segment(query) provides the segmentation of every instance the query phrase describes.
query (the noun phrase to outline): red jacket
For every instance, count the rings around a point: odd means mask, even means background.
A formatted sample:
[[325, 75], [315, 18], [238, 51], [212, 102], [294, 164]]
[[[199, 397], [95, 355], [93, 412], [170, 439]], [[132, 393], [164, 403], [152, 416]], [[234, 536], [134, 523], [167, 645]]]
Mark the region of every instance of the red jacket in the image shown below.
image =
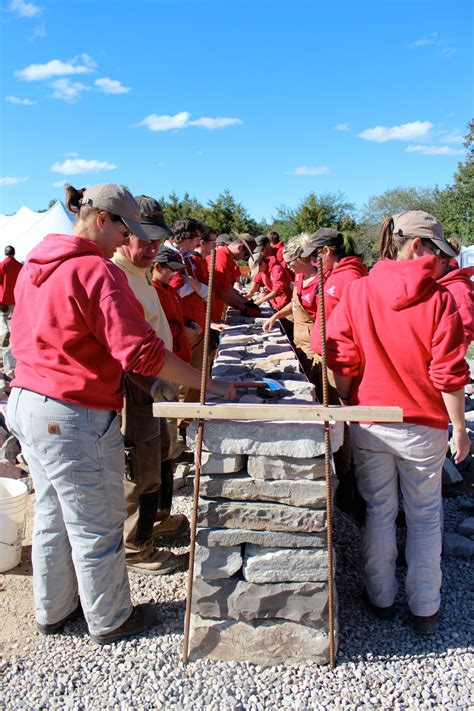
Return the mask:
[[190, 344], [186, 336], [183, 310], [181, 300], [174, 288], [168, 285], [153, 281], [152, 283], [157, 293], [172, 332], [173, 340], [173, 353], [187, 363], [191, 363], [192, 353]]
[[[324, 277], [324, 284], [325, 318], [327, 322], [331, 313], [339, 301], [346, 286], [351, 282], [367, 275], [368, 271], [360, 257], [345, 257], [336, 264], [333, 269], [325, 272]], [[310, 345], [314, 353], [321, 355], [322, 350], [321, 343], [321, 324], [320, 319], [319, 296], [317, 298], [317, 312], [314, 326], [312, 331]]]
[[474, 309], [473, 286], [472, 278], [474, 274], [474, 267], [465, 267], [463, 268], [455, 268], [439, 280], [439, 283], [443, 285], [453, 296], [457, 306], [463, 323], [466, 346], [467, 349], [474, 338]]
[[[226, 293], [240, 277], [240, 270], [234, 258], [226, 245], [221, 245], [216, 250], [212, 302], [212, 311], [211, 316], [213, 321], [217, 321], [221, 320], [225, 304], [225, 302], [222, 298], [222, 294]], [[210, 255], [207, 259], [208, 268], [210, 265]]]
[[163, 342], [144, 318], [143, 308], [133, 293], [122, 270], [103, 256], [99, 247], [89, 240], [77, 236], [50, 234], [30, 252], [18, 279], [16, 290], [16, 306], [12, 316], [11, 337], [13, 352], [17, 362], [13, 384], [56, 399], [99, 410], [118, 409], [122, 407], [122, 374], [125, 370], [147, 375], [158, 374], [166, 357]]
[[280, 265], [278, 261], [273, 257], [269, 257], [260, 263], [259, 271], [253, 279], [253, 282], [264, 286], [269, 292], [276, 291], [276, 296], [269, 301], [277, 312], [292, 300], [292, 289], [291, 278], [288, 271]]
[[349, 402], [354, 405], [397, 406], [402, 407], [405, 422], [443, 429], [448, 428], [448, 417], [441, 393], [457, 391], [469, 381], [469, 369], [464, 359], [465, 349], [462, 325], [453, 297], [433, 279], [436, 257], [428, 256], [406, 261], [380, 260], [366, 278], [357, 280], [347, 286], [338, 305], [328, 321], [327, 340], [328, 365], [335, 373], [353, 378]]
[[[204, 332], [205, 324], [205, 318], [206, 308], [205, 303], [201, 297], [193, 290], [188, 295], [180, 295], [183, 311], [185, 324], [191, 320], [195, 321], [201, 328]], [[165, 244], [172, 247], [176, 253], [176, 257], [185, 265], [186, 269], [178, 272], [172, 278], [169, 285], [174, 288], [179, 293], [181, 289], [185, 286], [185, 280], [182, 272], [200, 281], [197, 275], [191, 255], [189, 254], [184, 255], [168, 242]]]
[[0, 305], [5, 306], [15, 304], [14, 290], [19, 273], [22, 268], [22, 264], [13, 257], [8, 256], [4, 261], [0, 263]]

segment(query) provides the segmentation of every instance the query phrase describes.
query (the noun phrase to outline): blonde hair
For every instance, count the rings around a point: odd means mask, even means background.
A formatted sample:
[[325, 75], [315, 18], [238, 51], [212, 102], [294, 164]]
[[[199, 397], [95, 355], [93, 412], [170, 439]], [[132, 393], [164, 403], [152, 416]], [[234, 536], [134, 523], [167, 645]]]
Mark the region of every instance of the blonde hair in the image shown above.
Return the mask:
[[311, 237], [309, 233], [304, 232], [291, 238], [286, 245], [283, 251], [283, 258], [285, 262], [289, 260], [294, 260], [300, 258], [302, 253], [308, 245]]

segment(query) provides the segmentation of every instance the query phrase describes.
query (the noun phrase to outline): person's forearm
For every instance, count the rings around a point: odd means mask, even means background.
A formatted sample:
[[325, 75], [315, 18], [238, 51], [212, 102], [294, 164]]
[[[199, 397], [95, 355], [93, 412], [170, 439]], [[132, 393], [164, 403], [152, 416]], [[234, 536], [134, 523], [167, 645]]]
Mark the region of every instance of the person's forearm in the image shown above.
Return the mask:
[[441, 392], [442, 397], [450, 420], [455, 428], [465, 428], [464, 392], [464, 388], [451, 393]]
[[338, 375], [337, 373], [333, 373], [336, 385], [337, 394], [339, 398], [342, 402], [349, 400], [352, 386], [352, 382], [353, 378], [349, 376]]
[[246, 299], [234, 289], [232, 287], [226, 292], [222, 294], [221, 293], [221, 297], [226, 304], [230, 306], [239, 310], [243, 310], [245, 307], [245, 303]]
[[290, 302], [283, 307], [283, 308], [278, 311], [271, 317], [274, 321], [288, 316], [291, 315], [292, 311], [292, 303], [290, 300]]
[[249, 289], [246, 294], [246, 296], [249, 300], [254, 294], [258, 292], [260, 287], [258, 283], [252, 282]]
[[277, 296], [277, 291], [273, 290], [271, 291], [266, 293], [262, 296], [258, 297], [255, 301], [256, 304], [259, 305], [269, 301]]
[[157, 375], [162, 379], [170, 382], [182, 385], [194, 389], [199, 390], [201, 385], [201, 372], [185, 362], [167, 350], [165, 352], [165, 359], [162, 367]]

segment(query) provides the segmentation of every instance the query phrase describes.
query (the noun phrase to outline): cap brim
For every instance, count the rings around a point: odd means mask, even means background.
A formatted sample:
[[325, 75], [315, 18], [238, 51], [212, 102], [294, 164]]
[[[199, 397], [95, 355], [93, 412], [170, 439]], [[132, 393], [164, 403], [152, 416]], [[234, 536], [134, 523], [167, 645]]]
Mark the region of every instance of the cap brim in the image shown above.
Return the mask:
[[430, 240], [440, 248], [444, 254], [448, 255], [446, 256], [457, 258], [457, 255], [455, 251], [448, 242], [444, 239], [440, 237], [431, 237]]
[[122, 220], [132, 233], [141, 240], [146, 242], [150, 242], [153, 238], [149, 236], [140, 223], [132, 220], [128, 218], [121, 217]]
[[165, 227], [157, 225], [147, 224], [141, 223], [142, 230], [148, 235], [148, 240], [166, 240], [172, 235], [171, 230]]
[[301, 252], [300, 257], [302, 258], [306, 258], [313, 254], [316, 251], [317, 247], [310, 247], [312, 248], [307, 248]]

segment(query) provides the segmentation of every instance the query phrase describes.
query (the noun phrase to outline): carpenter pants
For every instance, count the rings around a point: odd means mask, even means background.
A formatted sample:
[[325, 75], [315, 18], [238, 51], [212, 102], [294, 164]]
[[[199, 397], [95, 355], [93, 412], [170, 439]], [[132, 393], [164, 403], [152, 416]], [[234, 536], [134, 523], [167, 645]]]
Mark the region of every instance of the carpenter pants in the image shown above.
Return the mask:
[[125, 447], [125, 462], [124, 489], [127, 513], [124, 529], [125, 552], [127, 560], [138, 562], [148, 559], [154, 550], [153, 537], [153, 525], [155, 521], [167, 519], [171, 508], [173, 489], [173, 479], [172, 462], [169, 458], [170, 440], [166, 419], [153, 417], [153, 398], [125, 377], [125, 400], [121, 426]]
[[366, 520], [363, 541], [365, 584], [370, 599], [376, 606], [387, 607], [393, 604], [397, 589], [395, 574], [397, 554], [395, 521], [398, 511], [398, 483], [400, 483], [407, 526], [407, 538], [405, 554], [407, 563], [406, 590], [409, 608], [414, 615], [429, 616], [438, 611], [440, 604], [441, 572], [440, 560], [441, 556], [441, 473], [448, 442], [447, 431], [413, 424], [353, 424], [350, 429], [359, 490], [367, 504]]
[[123, 545], [123, 526], [125, 511], [122, 482], [123, 460], [123, 445], [116, 411], [95, 410], [62, 402], [21, 388], [13, 388], [8, 403], [7, 417], [9, 428], [20, 441], [34, 482], [36, 499], [32, 554], [34, 595], [37, 622], [44, 625], [57, 623], [77, 607], [79, 594], [90, 633], [101, 634], [118, 628], [131, 614], [132, 608]]

